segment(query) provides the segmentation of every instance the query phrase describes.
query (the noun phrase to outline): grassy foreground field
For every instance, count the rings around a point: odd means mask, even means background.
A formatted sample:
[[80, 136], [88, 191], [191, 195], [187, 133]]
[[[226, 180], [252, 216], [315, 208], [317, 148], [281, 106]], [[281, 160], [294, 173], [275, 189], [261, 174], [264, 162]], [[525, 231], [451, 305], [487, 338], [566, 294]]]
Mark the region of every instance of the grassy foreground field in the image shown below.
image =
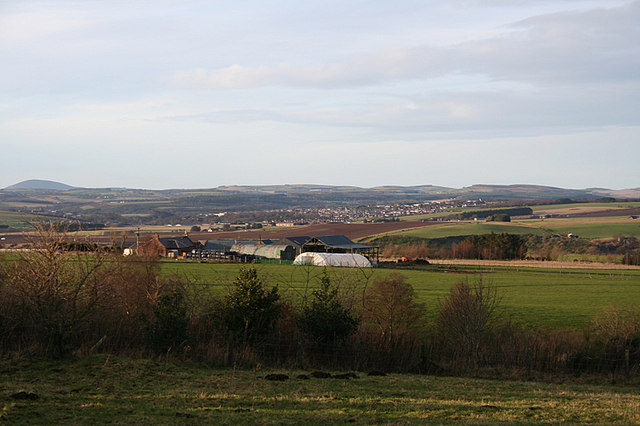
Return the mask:
[[[352, 288], [356, 293], [364, 287], [367, 277], [370, 283], [377, 277], [383, 277], [394, 271], [403, 274], [412, 285], [419, 300], [426, 303], [428, 313], [434, 316], [440, 302], [448, 296], [451, 286], [460, 281], [467, 281], [471, 284], [478, 279], [496, 286], [501, 297], [502, 313], [516, 322], [531, 326], [580, 328], [588, 324], [597, 313], [610, 304], [640, 304], [640, 270], [603, 270], [551, 269], [520, 267], [478, 266], [465, 266], [455, 265], [455, 269], [441, 268], [436, 265], [428, 265], [419, 270], [408, 270], [333, 268], [329, 269], [331, 276], [344, 287]], [[285, 298], [295, 302], [318, 283], [318, 277], [325, 269], [318, 267], [264, 264], [256, 266], [261, 277], [270, 285], [277, 285]], [[203, 284], [207, 291], [223, 292], [228, 284], [233, 282], [241, 266], [237, 264], [206, 264], [191, 262], [170, 261], [162, 263], [163, 273], [184, 276], [190, 281]]]
[[465, 424], [532, 423], [605, 423], [636, 424], [640, 422], [640, 397], [637, 393], [637, 386], [608, 384], [596, 385], [573, 383], [560, 384], [392, 374], [384, 377], [374, 377], [358, 372], [359, 377], [348, 380], [311, 378], [306, 381], [295, 377], [309, 371], [276, 371], [289, 375], [290, 379], [282, 382], [268, 381], [264, 377], [274, 371], [254, 371], [210, 368], [194, 365], [180, 365], [149, 360], [134, 360], [95, 354], [79, 360], [51, 361], [0, 361], [0, 423], [21, 425], [38, 424], [317, 424], [415, 424], [456, 422]]

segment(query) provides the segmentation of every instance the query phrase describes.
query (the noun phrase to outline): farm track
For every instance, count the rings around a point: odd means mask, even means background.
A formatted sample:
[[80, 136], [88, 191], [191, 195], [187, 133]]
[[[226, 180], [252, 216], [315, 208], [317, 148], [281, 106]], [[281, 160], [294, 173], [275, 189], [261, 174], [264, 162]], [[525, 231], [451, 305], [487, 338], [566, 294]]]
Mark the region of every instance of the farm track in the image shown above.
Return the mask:
[[504, 261], [494, 260], [458, 259], [428, 259], [431, 264], [452, 265], [494, 266], [519, 267], [548, 268], [553, 269], [595, 269], [618, 270], [640, 270], [640, 266], [632, 265], [626, 265], [609, 263], [591, 262], [571, 262], [549, 261], [523, 260]]
[[566, 216], [573, 218], [584, 217], [592, 218], [603, 217], [626, 216], [640, 216], [640, 208], [627, 208], [625, 209], [614, 209], [595, 211], [588, 211], [577, 213], [570, 213]]

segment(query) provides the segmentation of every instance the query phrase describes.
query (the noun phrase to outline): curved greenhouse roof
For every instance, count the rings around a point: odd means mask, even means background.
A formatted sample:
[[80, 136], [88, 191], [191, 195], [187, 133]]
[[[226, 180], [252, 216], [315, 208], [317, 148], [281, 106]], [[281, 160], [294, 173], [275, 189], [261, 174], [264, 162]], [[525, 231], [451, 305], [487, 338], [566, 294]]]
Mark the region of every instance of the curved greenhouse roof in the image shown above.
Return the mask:
[[294, 265], [332, 266], [343, 267], [364, 267], [368, 268], [372, 266], [369, 260], [365, 257], [359, 254], [345, 253], [328, 253], [306, 252], [297, 256], [294, 261]]
[[232, 246], [230, 250], [240, 254], [251, 255], [272, 259], [279, 259], [288, 258], [288, 260], [293, 259], [294, 251], [293, 247], [288, 245], [281, 245], [271, 244], [267, 245], [245, 244], [238, 243]]

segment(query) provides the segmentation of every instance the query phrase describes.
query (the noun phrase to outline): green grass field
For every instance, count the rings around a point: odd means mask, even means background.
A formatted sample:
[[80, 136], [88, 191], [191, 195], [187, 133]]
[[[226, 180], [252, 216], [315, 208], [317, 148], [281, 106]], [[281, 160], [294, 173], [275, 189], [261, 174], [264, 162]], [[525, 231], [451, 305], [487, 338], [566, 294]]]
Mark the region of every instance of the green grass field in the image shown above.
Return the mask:
[[410, 229], [392, 232], [383, 235], [396, 236], [409, 236], [423, 238], [440, 238], [453, 236], [474, 235], [488, 234], [492, 232], [497, 233], [524, 234], [546, 235], [550, 233], [549, 231], [524, 222], [516, 222], [504, 223], [477, 221], [462, 221], [458, 222], [447, 222], [431, 224], [424, 227]]
[[[541, 214], [546, 213], [561, 214], [585, 212], [604, 210], [611, 210], [636, 208], [640, 207], [640, 202], [615, 202], [611, 203], [582, 203], [560, 204], [523, 206], [532, 208], [534, 214]], [[403, 216], [398, 219], [405, 221], [411, 221], [444, 217], [465, 212], [474, 211], [494, 210], [496, 207], [467, 207], [463, 208], [453, 208], [443, 212], [419, 215], [407, 216]], [[627, 216], [621, 213], [620, 217]]]
[[34, 215], [26, 213], [17, 212], [2, 210], [0, 210], [0, 225], [7, 225], [14, 229], [18, 229], [22, 230], [31, 228], [30, 222], [34, 222], [41, 221], [47, 217]]
[[409, 236], [423, 238], [440, 238], [452, 236], [478, 235], [492, 233], [499, 233], [545, 235], [565, 235], [569, 233], [573, 233], [585, 238], [608, 238], [618, 235], [640, 237], [640, 220], [630, 219], [626, 218], [577, 218], [534, 220], [521, 220], [505, 223], [477, 221], [470, 221], [431, 223], [423, 227], [392, 232], [383, 235], [395, 236]]
[[640, 220], [634, 220], [626, 219], [620, 220], [604, 218], [590, 223], [584, 220], [572, 219], [557, 219], [539, 224], [559, 235], [565, 235], [569, 233], [576, 234], [584, 238], [607, 238], [619, 235], [626, 236], [640, 237]]
[[[148, 360], [135, 360], [105, 355], [95, 355], [76, 360], [48, 361], [0, 360], [0, 423], [16, 425], [47, 424], [272, 424], [446, 424], [456, 422], [467, 424], [596, 423], [636, 424], [640, 422], [640, 399], [636, 386], [628, 385], [532, 382], [393, 374], [383, 377], [372, 377], [358, 371], [358, 378], [349, 380], [317, 379], [302, 380], [295, 377], [308, 371], [275, 371], [291, 378], [283, 382], [267, 381], [264, 376], [274, 371], [221, 369]], [[35, 399], [18, 399], [19, 391]]]
[[530, 206], [535, 213], [548, 210], [570, 209], [573, 208], [587, 208], [592, 207], [612, 209], [620, 209], [635, 208], [640, 207], [640, 202], [614, 202], [610, 203], [582, 203], [560, 204], [546, 205]]
[[[479, 279], [496, 286], [502, 298], [503, 314], [522, 324], [535, 326], [579, 328], [588, 324], [594, 315], [610, 304], [640, 303], [640, 270], [596, 270], [489, 267], [456, 266], [456, 272], [445, 272], [434, 265], [430, 265], [421, 270], [395, 270], [404, 275], [413, 286], [420, 301], [425, 302], [431, 317], [437, 311], [439, 303], [448, 296], [451, 286], [460, 281], [472, 283]], [[277, 285], [285, 298], [295, 302], [316, 285], [323, 268], [286, 265], [265, 265], [256, 265], [260, 275], [270, 285]], [[235, 264], [209, 264], [179, 261], [170, 261], [162, 263], [163, 273], [182, 276], [193, 282], [207, 284], [206, 288], [214, 292], [224, 292], [227, 285], [233, 282], [241, 265]], [[361, 290], [366, 282], [365, 274], [371, 274], [369, 282], [378, 277], [383, 277], [394, 271], [387, 269], [362, 270], [347, 268], [331, 268], [330, 272], [336, 281], [346, 288], [352, 285]]]

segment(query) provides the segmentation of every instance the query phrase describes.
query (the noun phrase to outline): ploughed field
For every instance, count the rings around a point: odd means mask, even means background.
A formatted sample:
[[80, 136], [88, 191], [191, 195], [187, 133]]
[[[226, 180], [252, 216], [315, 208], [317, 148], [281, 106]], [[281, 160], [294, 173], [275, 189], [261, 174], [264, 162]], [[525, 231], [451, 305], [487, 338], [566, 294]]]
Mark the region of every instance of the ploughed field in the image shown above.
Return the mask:
[[[404, 274], [414, 289], [419, 300], [425, 303], [428, 318], [433, 318], [438, 310], [439, 303], [449, 295], [450, 288], [456, 283], [462, 281], [472, 284], [481, 279], [484, 284], [495, 286], [501, 299], [500, 305], [501, 315], [518, 323], [536, 327], [563, 328], [580, 328], [588, 325], [595, 315], [611, 304], [640, 304], [640, 270], [547, 269], [541, 268], [469, 265], [427, 265], [414, 269], [385, 269], [329, 268], [331, 278], [339, 283], [343, 291], [359, 295], [365, 286], [374, 280], [394, 272]], [[324, 268], [304, 266], [257, 264], [258, 273], [268, 285], [278, 287], [283, 297], [295, 303], [317, 286]], [[195, 283], [205, 292], [223, 293], [237, 275], [241, 264], [214, 264], [185, 261], [164, 261], [162, 265], [163, 274], [175, 274]]]
[[377, 234], [391, 232], [406, 229], [422, 228], [431, 224], [418, 221], [401, 221], [403, 222], [369, 223], [337, 223], [315, 224], [291, 227], [280, 227], [257, 230], [209, 233], [203, 232], [189, 234], [195, 239], [256, 239], [260, 238], [277, 239], [283, 238], [289, 236], [294, 236], [307, 235], [311, 236], [330, 235], [344, 235], [353, 240]]
[[[433, 223], [425, 223], [418, 221], [404, 221], [400, 222], [376, 223], [334, 223], [318, 224], [290, 227], [278, 227], [255, 230], [223, 232], [189, 232], [190, 238], [195, 241], [204, 240], [214, 240], [231, 239], [246, 240], [271, 239], [275, 240], [290, 236], [296, 236], [307, 235], [311, 236], [328, 235], [344, 235], [353, 240], [373, 235], [386, 233], [406, 229], [420, 228], [433, 225]], [[28, 237], [22, 233], [8, 233], [4, 235], [6, 244], [21, 244], [28, 241]], [[110, 243], [113, 239], [108, 229], [98, 232], [90, 232], [92, 240], [99, 243]], [[176, 236], [176, 228], [156, 229], [152, 231], [141, 230], [144, 234], [157, 233], [162, 237]], [[135, 241], [135, 227], [125, 229], [131, 232], [126, 238], [130, 241]], [[183, 227], [178, 232], [188, 231], [190, 227]], [[124, 229], [115, 230], [116, 234]], [[116, 237], [115, 241], [119, 242], [120, 238]]]

